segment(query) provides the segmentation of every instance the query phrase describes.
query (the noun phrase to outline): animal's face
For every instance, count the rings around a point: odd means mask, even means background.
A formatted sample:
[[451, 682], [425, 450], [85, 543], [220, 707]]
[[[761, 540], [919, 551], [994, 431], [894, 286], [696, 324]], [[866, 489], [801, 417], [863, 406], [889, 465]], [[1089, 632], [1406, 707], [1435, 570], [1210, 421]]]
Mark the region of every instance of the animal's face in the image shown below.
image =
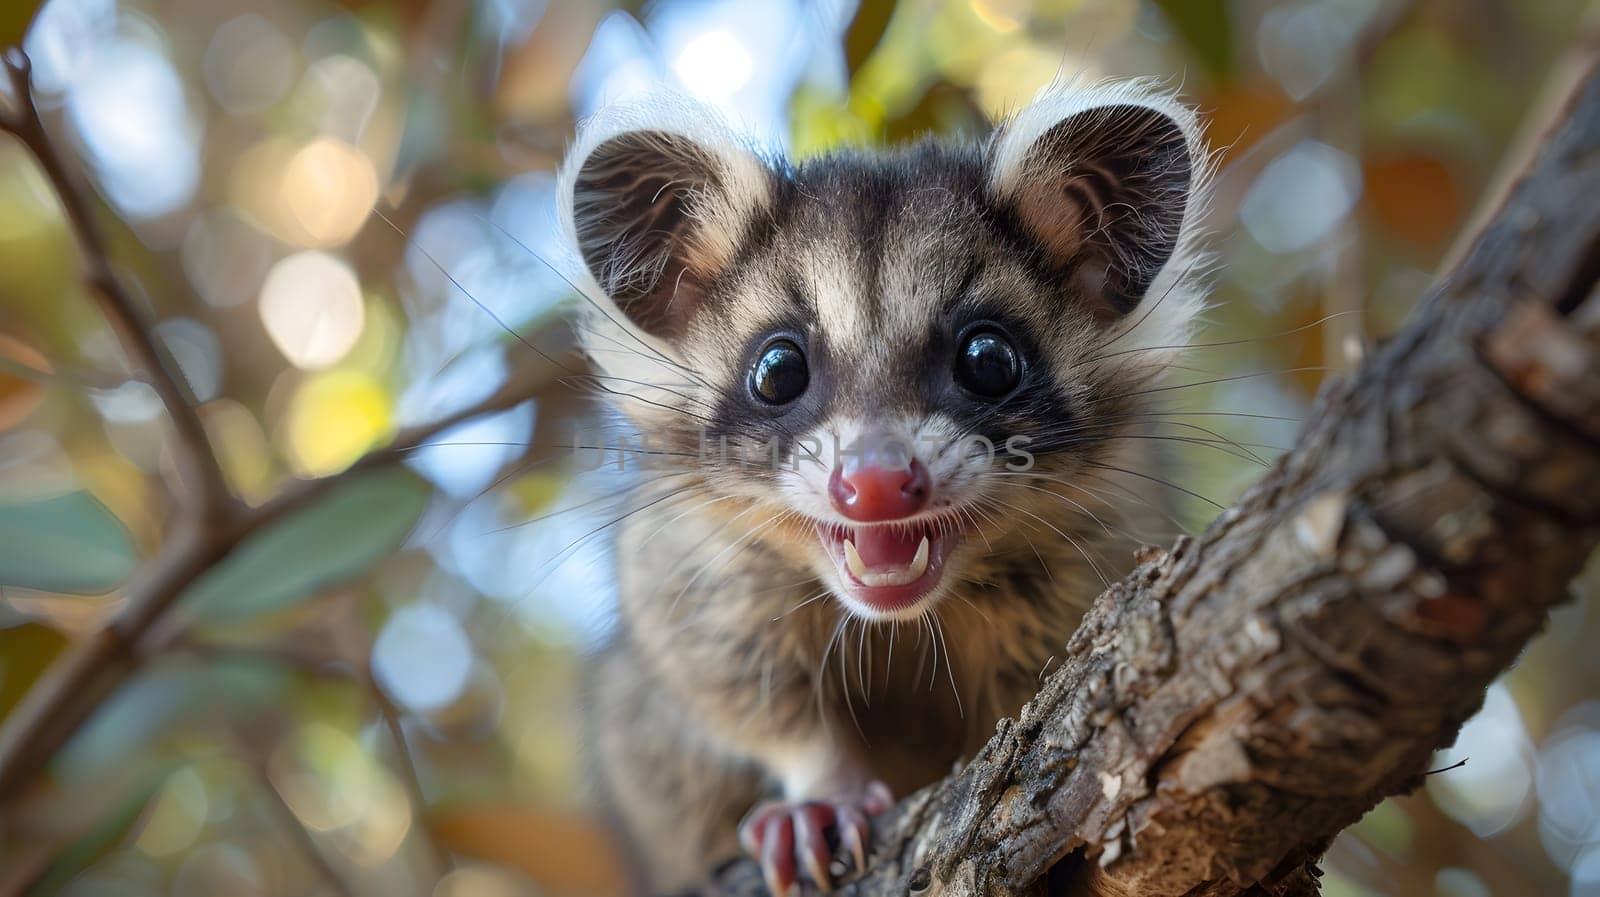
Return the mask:
[[1114, 504], [1100, 471], [1118, 455], [1118, 441], [1137, 421], [1141, 395], [1181, 341], [1198, 299], [1188, 279], [1185, 226], [1202, 164], [1189, 115], [1169, 102], [1127, 89], [1066, 95], [1033, 107], [981, 146], [923, 145], [887, 153], [839, 155], [792, 167], [760, 159], [726, 138], [668, 124], [587, 134], [567, 172], [575, 240], [607, 303], [588, 342], [607, 391], [622, 395], [624, 409], [738, 527], [802, 560], [853, 613], [868, 619], [903, 619], [921, 614], [961, 578], [981, 578], [987, 557], [1069, 541]]

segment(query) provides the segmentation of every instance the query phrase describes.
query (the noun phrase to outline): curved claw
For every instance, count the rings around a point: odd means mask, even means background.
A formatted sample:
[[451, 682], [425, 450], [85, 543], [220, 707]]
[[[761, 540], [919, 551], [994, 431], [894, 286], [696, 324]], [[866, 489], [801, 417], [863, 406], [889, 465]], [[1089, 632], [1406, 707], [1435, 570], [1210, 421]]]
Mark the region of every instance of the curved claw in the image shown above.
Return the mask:
[[850, 806], [839, 806], [837, 810], [837, 824], [841, 846], [849, 852], [854, 862], [854, 871], [859, 872], [865, 869], [866, 859], [866, 845], [870, 835], [870, 828], [867, 819], [861, 812]]
[[880, 815], [894, 804], [888, 786], [874, 780], [850, 798], [822, 800], [795, 804], [778, 801], [765, 802], [754, 807], [738, 827], [739, 842], [745, 851], [759, 860], [769, 891], [776, 897], [790, 897], [801, 872], [825, 893], [833, 888], [835, 875], [843, 871], [842, 857], [835, 866], [827, 829], [837, 830], [837, 848], [849, 854], [855, 873], [865, 870], [867, 847], [870, 842], [870, 817]]
[[787, 806], [779, 802], [767, 802], [756, 805], [738, 826], [738, 837], [741, 848], [748, 854], [755, 857], [760, 855], [764, 841], [768, 823], [777, 815], [787, 813]]
[[808, 876], [824, 893], [832, 890], [832, 878], [828, 871], [831, 855], [825, 835], [825, 828], [834, 820], [835, 812], [832, 808], [818, 803], [807, 803], [796, 808], [792, 814], [796, 840], [796, 850], [806, 870]]
[[790, 897], [797, 880], [794, 820], [790, 814], [782, 813], [767, 818], [761, 838], [760, 864], [768, 890], [775, 897]]

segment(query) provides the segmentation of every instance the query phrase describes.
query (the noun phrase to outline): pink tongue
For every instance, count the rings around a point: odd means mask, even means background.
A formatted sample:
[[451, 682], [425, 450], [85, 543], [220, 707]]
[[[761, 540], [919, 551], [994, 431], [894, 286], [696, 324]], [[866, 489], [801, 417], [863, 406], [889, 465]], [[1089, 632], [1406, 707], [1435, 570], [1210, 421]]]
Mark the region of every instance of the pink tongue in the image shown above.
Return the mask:
[[863, 562], [868, 568], [887, 567], [904, 568], [910, 565], [924, 535], [920, 528], [909, 531], [899, 527], [856, 528], [852, 539]]

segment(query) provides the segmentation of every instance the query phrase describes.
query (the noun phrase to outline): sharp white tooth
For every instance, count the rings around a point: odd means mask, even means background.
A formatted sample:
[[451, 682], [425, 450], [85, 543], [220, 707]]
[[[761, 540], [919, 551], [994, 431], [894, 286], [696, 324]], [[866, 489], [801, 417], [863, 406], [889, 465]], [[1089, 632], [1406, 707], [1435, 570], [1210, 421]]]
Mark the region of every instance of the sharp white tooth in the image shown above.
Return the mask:
[[851, 574], [860, 582], [867, 583], [868, 571], [856, 548], [851, 540], [845, 538], [843, 545], [846, 565]]
[[908, 582], [920, 577], [926, 572], [928, 566], [930, 553], [930, 543], [928, 537], [924, 535], [919, 545], [916, 553], [908, 569]]

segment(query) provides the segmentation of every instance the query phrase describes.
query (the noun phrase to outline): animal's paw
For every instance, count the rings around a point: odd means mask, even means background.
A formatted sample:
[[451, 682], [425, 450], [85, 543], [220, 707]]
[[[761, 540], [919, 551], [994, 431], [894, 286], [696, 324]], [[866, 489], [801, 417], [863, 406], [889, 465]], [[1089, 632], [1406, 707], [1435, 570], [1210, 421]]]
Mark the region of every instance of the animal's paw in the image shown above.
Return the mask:
[[834, 853], [828, 837], [830, 828], [835, 836], [832, 844], [849, 853], [854, 862], [853, 870], [859, 871], [864, 867], [866, 848], [870, 835], [869, 818], [883, 813], [894, 803], [891, 793], [884, 783], [873, 781], [858, 793], [846, 797], [800, 802], [773, 801], [759, 804], [746, 817], [739, 829], [740, 842], [746, 852], [759, 861], [769, 890], [775, 897], [789, 897], [802, 872], [823, 891], [831, 891], [834, 875], [829, 870]]

